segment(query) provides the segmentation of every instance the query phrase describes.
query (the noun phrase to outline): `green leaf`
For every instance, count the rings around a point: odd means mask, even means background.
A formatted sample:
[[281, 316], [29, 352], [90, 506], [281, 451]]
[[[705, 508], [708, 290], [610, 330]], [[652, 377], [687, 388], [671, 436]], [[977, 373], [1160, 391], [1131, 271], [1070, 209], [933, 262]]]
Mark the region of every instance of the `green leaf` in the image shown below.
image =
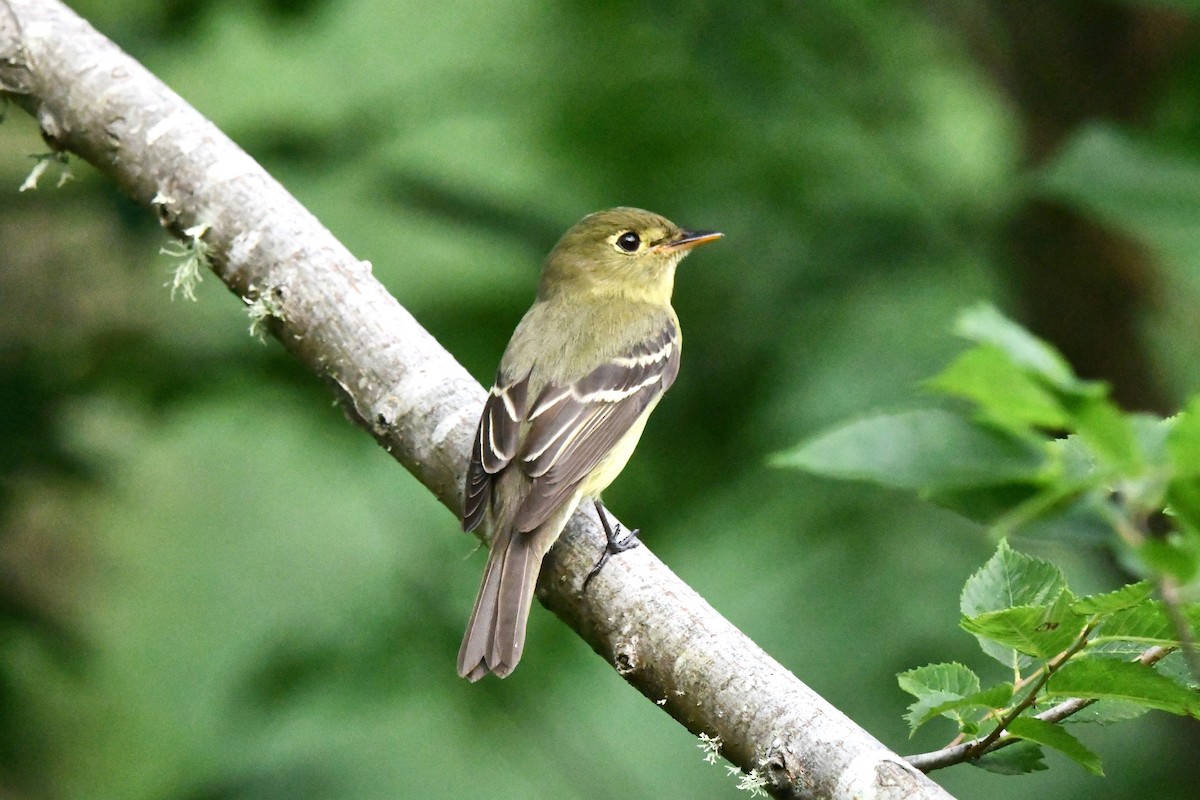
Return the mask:
[[901, 689], [919, 699], [935, 692], [949, 694], [959, 697], [979, 691], [980, 681], [976, 674], [969, 668], [959, 663], [951, 662], [921, 666], [898, 674], [897, 678]]
[[1134, 439], [1143, 464], [1159, 468], [1170, 468], [1171, 460], [1168, 444], [1168, 438], [1172, 429], [1171, 422], [1156, 415], [1144, 413], [1129, 413], [1127, 418], [1132, 427]]
[[1000, 540], [994, 554], [965, 584], [960, 603], [960, 611], [966, 616], [974, 616], [984, 612], [1026, 605], [1044, 605], [1054, 601], [1067, 585], [1060, 569], [1052, 563], [1012, 550], [1006, 540]]
[[1136, 702], [1145, 706], [1181, 715], [1200, 716], [1200, 695], [1158, 673], [1150, 667], [1140, 663], [1120, 660], [1093, 658], [1078, 658], [1070, 661], [1051, 676], [1045, 688], [1046, 696], [1093, 698]]
[[[986, 613], [1019, 606], [1045, 606], [1056, 600], [1067, 586], [1061, 570], [1053, 564], [1012, 550], [1006, 540], [1001, 540], [994, 555], [966, 581], [960, 600], [960, 610], [964, 617], [973, 618]], [[1028, 663], [1028, 659], [1019, 659], [1012, 649], [999, 644], [986, 636], [976, 635], [982, 649], [1007, 667]]]
[[1189, 542], [1181, 536], [1164, 539], [1148, 539], [1137, 546], [1134, 552], [1152, 572], [1158, 575], [1171, 576], [1183, 584], [1188, 584], [1200, 569], [1200, 565], [1197, 552], [1193, 548], [1186, 546]]
[[1063, 480], [1073, 484], [1090, 482], [1094, 480], [1097, 464], [1096, 454], [1075, 433], [1062, 439], [1057, 439], [1047, 444], [1052, 454], [1057, 456]]
[[1063, 396], [1063, 403], [1069, 414], [1072, 426], [1084, 442], [1105, 462], [1113, 467], [1126, 473], [1136, 473], [1141, 463], [1133, 426], [1129, 418], [1104, 396], [1088, 395]]
[[1101, 614], [1108, 614], [1132, 607], [1149, 597], [1153, 589], [1153, 585], [1145, 580], [1137, 583], [1130, 584], [1114, 591], [1086, 596], [1077, 600], [1073, 606], [1073, 610], [1077, 613], [1086, 615]]
[[1190, 398], [1184, 411], [1170, 419], [1170, 431], [1167, 437], [1167, 447], [1175, 468], [1175, 475], [1183, 477], [1200, 477], [1200, 395]]
[[1076, 639], [1085, 627], [1086, 619], [1071, 610], [1074, 599], [1070, 592], [1064, 589], [1054, 603], [1043, 606], [1025, 606], [1010, 608], [963, 618], [960, 624], [966, 630], [980, 637], [1040, 660], [1047, 660], [1067, 649]]
[[961, 313], [956, 321], [955, 330], [957, 334], [978, 343], [992, 345], [1006, 354], [1012, 362], [1024, 370], [1040, 377], [1061, 391], [1075, 393], [1085, 390], [1087, 385], [1076, 378], [1067, 361], [1053, 348], [1001, 313], [991, 305], [982, 304]]
[[[1132, 607], [1116, 611], [1104, 621], [1093, 641], [1097, 644], [1104, 644], [1111, 641], [1134, 642], [1142, 649], [1152, 646], [1179, 647], [1179, 634], [1172, 623], [1162, 602], [1158, 601], [1148, 601]], [[1194, 638], [1200, 625], [1200, 604], [1189, 604], [1182, 610], [1191, 627]]]
[[[915, 704], [910, 707], [909, 721], [914, 730], [937, 716], [945, 716], [954, 720], [964, 729], [970, 726], [977, 727], [977, 723], [984, 719], [996, 709], [1002, 708], [1012, 700], [1014, 688], [1012, 683], [1000, 683], [981, 691], [945, 701], [937, 705], [923, 709], [919, 716]], [[974, 713], [961, 713], [965, 711]]]
[[1165, 657], [1154, 665], [1155, 671], [1181, 685], [1185, 686], [1194, 691], [1200, 691], [1200, 678], [1192, 670], [1184, 653], [1176, 650]]
[[1061, 484], [1048, 488], [1030, 500], [1026, 506], [1016, 508], [1007, 516], [996, 521], [996, 531], [1019, 531], [1031, 541], [1052, 541], [1069, 542], [1078, 547], [1109, 548], [1113, 538], [1110, 491], [1098, 489], [1085, 490]]
[[1171, 459], [1174, 475], [1168, 486], [1167, 497], [1171, 512], [1193, 531], [1200, 530], [1200, 396], [1189, 399], [1186, 410], [1169, 421], [1170, 431], [1167, 437], [1167, 448]]
[[[1012, 697], [1013, 688], [1011, 684], [1000, 684], [981, 691], [979, 679], [972, 670], [959, 663], [943, 663], [923, 666], [901, 673], [897, 677], [900, 688], [918, 698], [916, 702], [910, 705], [906, 719], [913, 731], [935, 717], [944, 716], [954, 720], [961, 728], [977, 723], [993, 709], [1004, 706]], [[960, 713], [978, 709], [978, 713]]]
[[997, 774], [1008, 775], [1019, 775], [1049, 769], [1044, 762], [1044, 755], [1040, 747], [1034, 742], [1022, 740], [1014, 744], [991, 752], [970, 763], [978, 767]]
[[985, 525], [991, 525], [1016, 508], [1039, 497], [1042, 491], [1039, 486], [1031, 482], [1014, 482], [992, 485], [933, 491], [926, 496], [929, 501], [941, 507], [955, 512], [969, 519]]
[[1085, 724], [1089, 723], [1102, 725], [1131, 720], [1147, 713], [1149, 709], [1142, 705], [1131, 701], [1105, 700], [1098, 700], [1064, 719], [1064, 723], [1074, 724], [1078, 723]]
[[1181, 523], [1181, 527], [1195, 531], [1200, 531], [1200, 478], [1189, 476], [1187, 477], [1176, 477], [1169, 482], [1166, 493], [1166, 498], [1169, 513]]
[[[956, 325], [957, 333], [987, 346], [962, 356], [934, 381], [933, 387], [975, 400], [984, 411], [1008, 426], [1030, 425], [1073, 428], [1105, 462], [1125, 472], [1134, 472], [1139, 463], [1134, 431], [1130, 421], [1107, 399], [1108, 389], [1103, 383], [1079, 380], [1059, 353], [991, 306], [982, 305], [961, 314]], [[1057, 393], [1048, 392], [1035, 378], [1056, 389]]]
[[1067, 426], [1068, 418], [1054, 394], [1046, 388], [1045, 384], [1034, 379], [1002, 349], [994, 345], [986, 344], [968, 350], [962, 354], [947, 368], [926, 385], [940, 392], [974, 401], [989, 419], [1008, 428], [1019, 430], [1030, 427], [1061, 428]]
[[929, 712], [931, 708], [960, 699], [965, 695], [977, 692], [980, 685], [978, 677], [966, 666], [956, 663], [942, 663], [922, 666], [900, 673], [897, 677], [900, 688], [916, 697], [917, 701], [910, 705], [906, 718], [913, 732], [932, 717]]
[[793, 450], [773, 456], [772, 463], [777, 466], [793, 467], [832, 477], [867, 480], [888, 486], [921, 491], [999, 484], [1036, 477], [1046, 460], [1045, 453], [1037, 446], [1015, 436], [965, 419], [949, 412], [931, 409], [885, 414], [858, 420], [819, 435]]
[[1009, 732], [1025, 740], [1034, 742], [1054, 749], [1065, 754], [1089, 771], [1097, 775], [1104, 775], [1099, 757], [1087, 748], [1075, 737], [1060, 726], [1031, 717], [1017, 717], [1008, 727]]

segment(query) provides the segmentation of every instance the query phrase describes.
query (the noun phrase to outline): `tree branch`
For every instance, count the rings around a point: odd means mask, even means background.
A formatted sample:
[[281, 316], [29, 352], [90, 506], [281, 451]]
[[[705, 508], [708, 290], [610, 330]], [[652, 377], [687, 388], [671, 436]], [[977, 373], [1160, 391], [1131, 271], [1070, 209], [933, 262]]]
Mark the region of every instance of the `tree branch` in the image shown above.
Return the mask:
[[[446, 505], [457, 510], [463, 469], [485, 392], [372, 276], [370, 265], [355, 259], [313, 216], [207, 120], [65, 6], [53, 0], [0, 0], [0, 91], [33, 114], [52, 149], [76, 153], [116, 181], [136, 201], [154, 210], [175, 235], [203, 223], [213, 271], [238, 296], [270, 312], [270, 332], [329, 385], [350, 415]], [[582, 595], [580, 585], [602, 543], [597, 520], [581, 510], [547, 560], [539, 584], [540, 600], [573, 628], [632, 685], [693, 732], [720, 738], [721, 754], [746, 771], [759, 770], [776, 797], [946, 798], [950, 796], [815, 694], [725, 620], [643, 546], [613, 561]], [[445, 669], [453, 669], [453, 653], [447, 653]]]
[[[950, 745], [940, 750], [906, 756], [908, 762], [923, 772], [927, 772], [975, 760], [987, 754], [1011, 745], [1022, 740], [1004, 730], [1016, 715], [1011, 715], [987, 737]], [[1034, 716], [1038, 720], [1053, 723], [1058, 723], [1096, 702], [1096, 698], [1085, 698], [1071, 697]], [[1148, 666], [1156, 663], [1174, 651], [1174, 647], [1154, 646], [1142, 652], [1135, 661]], [[1026, 699], [1031, 702], [1035, 699], [1036, 693], [1045, 682], [1041, 680], [1037, 688]], [[1071, 649], [1062, 655], [1069, 656]], [[1048, 670], [1043, 677], [1050, 675]]]

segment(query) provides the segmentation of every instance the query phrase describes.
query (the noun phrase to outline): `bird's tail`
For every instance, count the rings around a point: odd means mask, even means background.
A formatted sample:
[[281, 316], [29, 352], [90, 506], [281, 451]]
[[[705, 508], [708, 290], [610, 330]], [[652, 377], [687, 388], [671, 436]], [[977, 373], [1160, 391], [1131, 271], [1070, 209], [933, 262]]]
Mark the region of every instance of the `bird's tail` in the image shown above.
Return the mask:
[[526, 634], [526, 626], [538, 573], [548, 545], [543, 543], [539, 531], [515, 532], [506, 526], [496, 534], [492, 543], [481, 584], [458, 656], [458, 674], [474, 683], [490, 671], [501, 678], [511, 673], [521, 658]]

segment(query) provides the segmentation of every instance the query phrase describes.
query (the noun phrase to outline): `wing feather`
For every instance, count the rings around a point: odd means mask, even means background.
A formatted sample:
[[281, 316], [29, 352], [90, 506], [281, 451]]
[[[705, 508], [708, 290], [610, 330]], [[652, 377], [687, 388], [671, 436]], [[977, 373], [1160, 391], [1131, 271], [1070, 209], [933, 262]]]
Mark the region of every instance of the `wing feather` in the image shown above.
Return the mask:
[[466, 474], [464, 492], [463, 528], [469, 532], [481, 523], [490, 504], [494, 477], [512, 461], [519, 445], [521, 428], [526, 413], [529, 373], [515, 381], [506, 385], [499, 374], [487, 398], [474, 441], [471, 460]]
[[484, 405], [465, 480], [463, 526], [468, 531], [478, 527], [492, 504], [495, 481], [505, 469], [519, 468], [527, 480], [527, 489], [514, 512], [512, 523], [516, 531], [531, 531], [541, 524], [575, 493], [578, 487], [674, 381], [678, 372], [680, 352], [678, 330], [672, 320], [666, 320], [661, 330], [565, 386], [553, 383], [543, 386], [532, 403], [528, 403], [531, 372], [507, 384], [500, 374]]
[[599, 366], [567, 387], [549, 386], [543, 388], [532, 408], [540, 413], [531, 422], [518, 456], [518, 466], [532, 479], [529, 493], [514, 518], [516, 530], [527, 531], [536, 528], [573, 494], [578, 486], [604, 458], [673, 382], [678, 372], [680, 350], [677, 329], [671, 322], [656, 335], [636, 345], [625, 353]]

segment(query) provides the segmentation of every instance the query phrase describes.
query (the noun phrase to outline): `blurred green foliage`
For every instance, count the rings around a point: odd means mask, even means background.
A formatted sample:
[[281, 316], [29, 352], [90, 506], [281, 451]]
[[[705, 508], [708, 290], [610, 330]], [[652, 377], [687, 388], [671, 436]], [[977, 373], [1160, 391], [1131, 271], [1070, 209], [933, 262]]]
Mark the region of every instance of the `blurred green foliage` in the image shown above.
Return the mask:
[[[945, 407], [869, 415], [821, 433], [771, 460], [778, 466], [909, 490], [936, 504], [988, 523], [1000, 542], [996, 554], [963, 586], [960, 625], [978, 639], [984, 652], [1012, 672], [1011, 678], [983, 689], [979, 676], [961, 663], [932, 664], [899, 674], [900, 687], [917, 698], [907, 716], [914, 730], [940, 716], [953, 720], [970, 750], [959, 758], [1005, 775], [1046, 769], [1041, 746], [1063, 753], [1096, 775], [1103, 774], [1100, 758], [1056, 720], [1042, 719], [1067, 697], [1092, 701], [1086, 717], [1065, 714], [1067, 721], [1119, 721], [1135, 717], [1130, 709], [1158, 709], [1194, 719], [1200, 712], [1200, 662], [1192, 644], [1200, 637], [1200, 483], [1196, 482], [1200, 463], [1200, 399], [1190, 399], [1187, 410], [1164, 420], [1147, 413], [1125, 414], [1112, 402], [1105, 383], [1079, 380], [1060, 354], [988, 305], [963, 311], [955, 330], [975, 343], [925, 386], [950, 401]], [[1113, 551], [1125, 568], [1145, 580], [1080, 598], [1069, 589], [1064, 573], [1051, 562], [1011, 550], [1005, 534], [1080, 540], [1089, 538]], [[1026, 740], [1003, 754], [986, 750], [1003, 735]]]
[[[767, 468], [766, 457], [823, 426], [873, 409], [909, 406], [914, 387], [959, 349], [948, 332], [956, 311], [985, 297], [1039, 330], [1056, 321], [1082, 330], [1083, 348], [1128, 353], [1144, 380], [1109, 374], [1119, 399], [1151, 384], [1168, 412], [1199, 384], [1197, 194], [1188, 180], [1200, 158], [1197, 28], [1176, 3], [1061, 2], [1013, 27], [1000, 3], [808, 2], [484, 2], [76, 0], [72, 5], [230, 134], [321, 218], [479, 379], [486, 380], [535, 286], [538, 263], [560, 232], [589, 210], [628, 203], [728, 235], [720, 246], [683, 266], [675, 300], [688, 341], [681, 375], [606, 503], [695, 588], [798, 676], [895, 749], [917, 751], [944, 744], [923, 730], [910, 741], [895, 673], [922, 662], [963, 660], [973, 649], [957, 631], [959, 587], [995, 547], [981, 528], [903, 496]], [[77, 161], [70, 184], [16, 192], [43, 147], [30, 120], [10, 108], [0, 135], [0, 795], [36, 798], [196, 800], [411, 797], [732, 797], [732, 783], [686, 732], [630, 689], [550, 615], [534, 611], [526, 660], [510, 680], [470, 686], [454, 677], [453, 658], [479, 575], [452, 516], [335, 410], [318, 382], [274, 347], [248, 336], [244, 305], [207, 279], [194, 303], [169, 299], [170, 262], [154, 219]], [[1009, 780], [962, 767], [936, 777], [961, 797], [1187, 797], [1197, 777], [1195, 728], [1151, 716], [1089, 738], [1110, 778], [1060, 768]], [[1059, 22], [1145, 50], [1154, 77], [1111, 88], [1137, 94], [1136, 114], [1108, 111], [1064, 68], [1043, 74], [1008, 54]], [[1012, 222], [1047, 206], [1104, 230], [1053, 256], [1035, 278], [1086, 277], [1050, 293], [1027, 274]], [[1107, 550], [1034, 542], [1083, 593], [1111, 589], [1122, 577]], [[1087, 288], [1105, 269], [1128, 281], [1132, 328], [1087, 322], [1112, 319]], [[1014, 77], [1079, 101], [1062, 106], [1051, 155], [1041, 158], [1045, 124]], [[1087, 63], [1080, 51], [1123, 65], [1123, 55], [1081, 34], [1039, 46], [1060, 65]]]

